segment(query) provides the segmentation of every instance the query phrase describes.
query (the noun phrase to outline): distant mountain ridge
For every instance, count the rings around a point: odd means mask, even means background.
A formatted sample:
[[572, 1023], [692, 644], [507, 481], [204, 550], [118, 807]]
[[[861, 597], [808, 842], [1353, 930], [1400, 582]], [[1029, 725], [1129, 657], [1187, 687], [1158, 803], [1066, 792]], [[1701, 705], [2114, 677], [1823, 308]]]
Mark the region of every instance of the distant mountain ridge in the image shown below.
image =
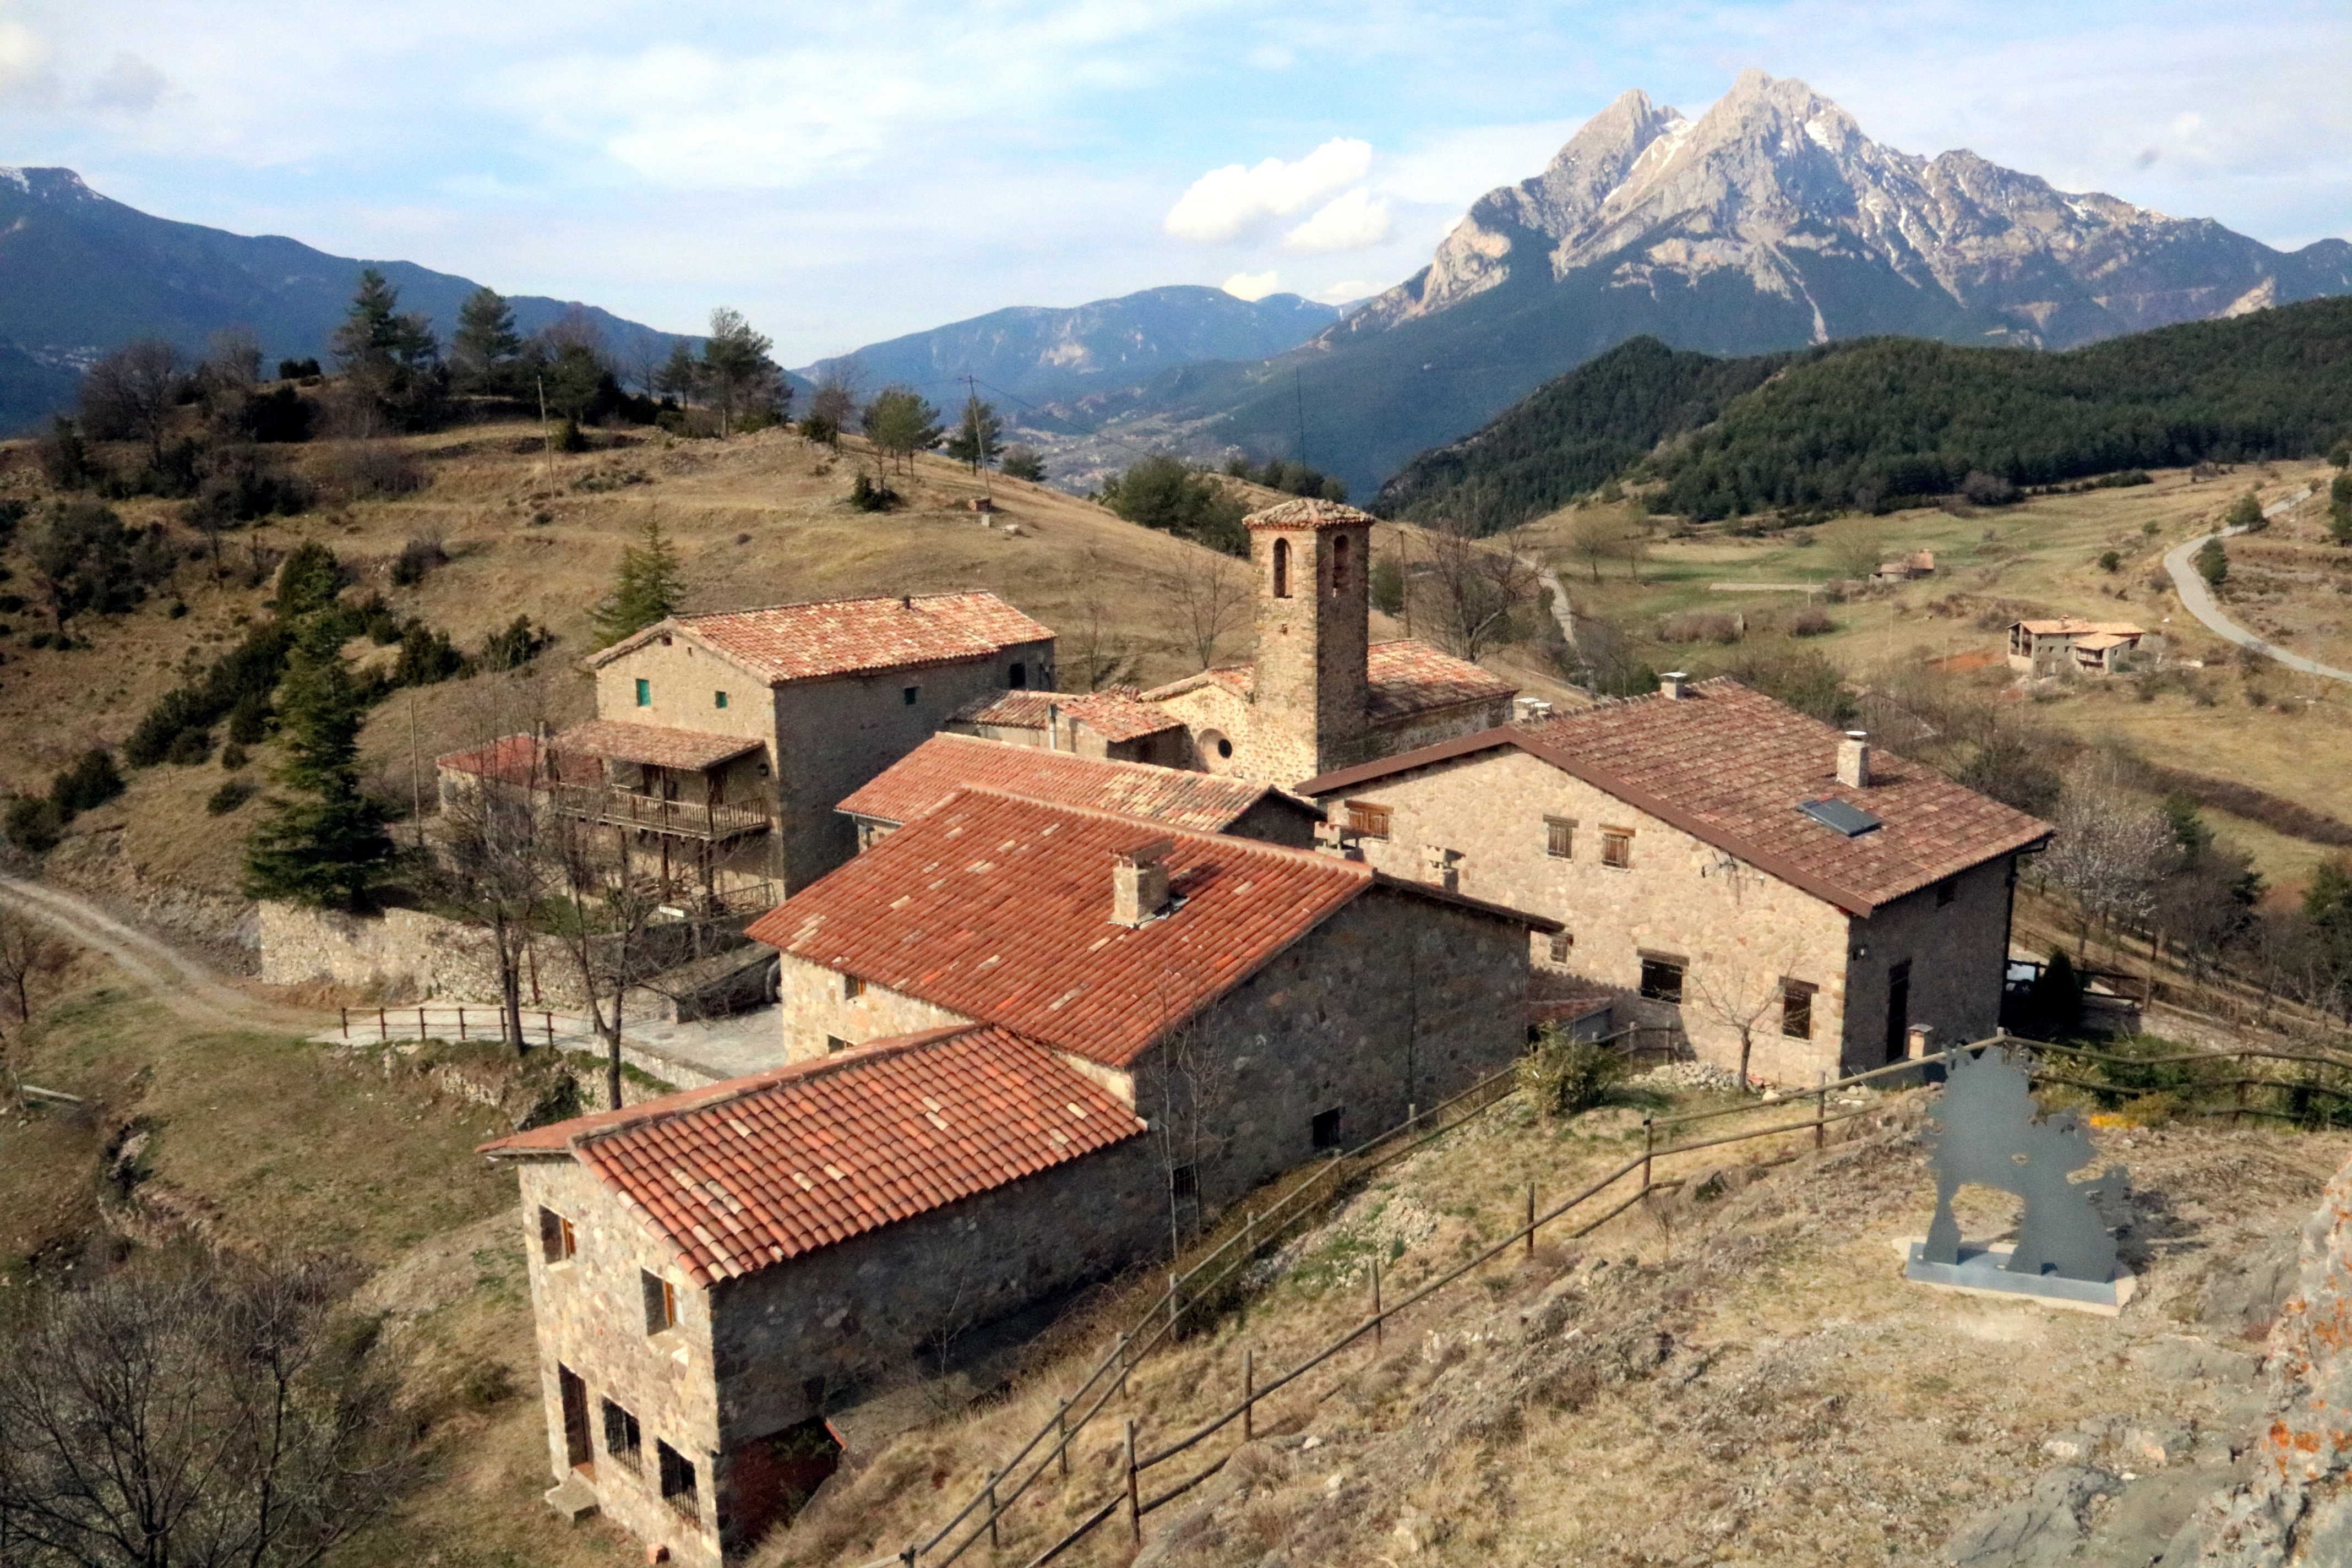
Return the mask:
[[1203, 361], [1258, 358], [1295, 347], [1339, 319], [1340, 310], [1285, 292], [1246, 301], [1215, 288], [1180, 285], [1155, 288], [1070, 308], [1014, 307], [863, 347], [853, 353], [820, 360], [799, 372], [813, 382], [835, 369], [854, 364], [857, 380], [868, 392], [891, 382], [910, 384], [934, 399], [960, 390], [966, 374], [1022, 398], [1062, 399], [1139, 382], [1169, 367]]
[[[240, 324], [256, 332], [267, 358], [324, 356], [329, 335], [348, 310], [362, 268], [373, 265], [400, 290], [403, 308], [425, 313], [446, 342], [462, 301], [478, 284], [404, 261], [341, 258], [284, 237], [248, 237], [154, 216], [94, 192], [71, 169], [0, 167], [0, 434], [19, 431], [70, 404], [82, 367], [134, 337], [159, 336], [197, 353], [215, 330]], [[649, 341], [663, 353], [678, 338], [594, 307], [520, 294], [509, 297], [520, 329], [537, 331], [575, 310], [595, 323], [616, 352]]]
[[2352, 244], [2332, 238], [2285, 253], [2205, 219], [2177, 219], [2101, 195], [2074, 195], [1963, 151], [1925, 159], [1873, 142], [1848, 113], [1802, 83], [1750, 71], [1696, 121], [1630, 91], [1580, 129], [1539, 176], [1481, 197], [1423, 269], [1286, 355], [1167, 374], [1109, 409], [1114, 433], [1209, 453], [1233, 446], [1264, 456], [1301, 456], [1368, 495], [1414, 454], [1475, 430], [1535, 388], [1620, 342], [1645, 333], [1675, 349], [1748, 356], [1863, 335], [1902, 334], [1966, 343], [2062, 348], [2183, 321], [2228, 315], [2352, 289]]

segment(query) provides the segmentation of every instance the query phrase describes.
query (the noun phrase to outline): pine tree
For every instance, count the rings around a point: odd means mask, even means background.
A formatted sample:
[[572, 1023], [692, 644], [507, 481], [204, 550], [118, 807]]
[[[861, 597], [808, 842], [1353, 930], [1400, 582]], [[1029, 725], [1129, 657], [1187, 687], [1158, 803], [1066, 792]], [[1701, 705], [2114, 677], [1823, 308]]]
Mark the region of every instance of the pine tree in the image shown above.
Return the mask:
[[721, 306], [712, 311], [701, 366], [702, 379], [720, 414], [722, 438], [740, 418], [761, 409], [780, 414], [780, 406], [788, 407], [792, 392], [769, 354], [772, 341], [755, 331], [739, 311]]
[[677, 558], [661, 531], [657, 521], [649, 519], [645, 527], [642, 545], [625, 548], [614, 593], [595, 607], [592, 616], [605, 647], [675, 614], [683, 595]]
[[256, 830], [247, 847], [246, 891], [249, 897], [283, 900], [317, 906], [354, 904], [396, 858], [383, 808], [362, 793], [358, 783], [357, 742], [367, 702], [340, 649], [329, 643], [330, 632], [295, 649], [278, 699], [285, 757], [276, 776], [295, 796], [277, 804], [272, 816]]
[[330, 345], [346, 373], [387, 375], [413, 374], [428, 366], [437, 355], [438, 346], [428, 321], [422, 316], [398, 312], [399, 293], [377, 268], [362, 268], [361, 282], [344, 322], [333, 332]]
[[958, 427], [946, 445], [947, 456], [967, 463], [975, 473], [982, 468], [992, 464], [1001, 450], [1002, 420], [991, 405], [980, 400], [975, 394], [967, 398]]
[[885, 388], [863, 412], [863, 430], [878, 452], [898, 458], [910, 470], [913, 452], [930, 448], [941, 437], [939, 411], [909, 387], [893, 386]]
[[512, 308], [503, 297], [486, 286], [477, 290], [461, 307], [452, 346], [460, 369], [477, 384], [495, 384], [502, 370], [513, 363], [522, 352], [522, 339], [517, 331]]
[[675, 397], [682, 403], [690, 403], [695, 400], [702, 383], [702, 367], [684, 341], [675, 342], [669, 357], [654, 375], [654, 390], [663, 397]]
[[1001, 464], [1002, 471], [1011, 478], [1034, 482], [1042, 482], [1046, 477], [1046, 463], [1042, 455], [1025, 445], [1015, 445], [1005, 451]]

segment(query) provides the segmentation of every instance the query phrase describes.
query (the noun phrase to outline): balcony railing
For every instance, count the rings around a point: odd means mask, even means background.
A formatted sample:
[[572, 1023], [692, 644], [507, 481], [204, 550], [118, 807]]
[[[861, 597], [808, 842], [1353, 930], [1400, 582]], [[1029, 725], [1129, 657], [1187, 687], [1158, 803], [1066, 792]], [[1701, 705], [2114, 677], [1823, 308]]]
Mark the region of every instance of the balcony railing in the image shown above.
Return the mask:
[[559, 784], [551, 789], [557, 809], [566, 814], [602, 824], [678, 837], [715, 841], [765, 832], [772, 826], [767, 812], [757, 806], [660, 799], [624, 791]]

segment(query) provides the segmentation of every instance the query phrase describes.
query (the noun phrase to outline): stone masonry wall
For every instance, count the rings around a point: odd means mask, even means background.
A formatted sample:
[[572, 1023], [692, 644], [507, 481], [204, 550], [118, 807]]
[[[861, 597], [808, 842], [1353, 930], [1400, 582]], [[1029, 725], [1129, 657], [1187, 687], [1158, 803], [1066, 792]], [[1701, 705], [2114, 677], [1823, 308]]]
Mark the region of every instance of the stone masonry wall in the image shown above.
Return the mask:
[[788, 953], [780, 955], [779, 1009], [785, 1061], [802, 1061], [828, 1055], [828, 1037], [840, 1038], [852, 1046], [973, 1020], [878, 985], [867, 985], [861, 996], [848, 999], [841, 973]]

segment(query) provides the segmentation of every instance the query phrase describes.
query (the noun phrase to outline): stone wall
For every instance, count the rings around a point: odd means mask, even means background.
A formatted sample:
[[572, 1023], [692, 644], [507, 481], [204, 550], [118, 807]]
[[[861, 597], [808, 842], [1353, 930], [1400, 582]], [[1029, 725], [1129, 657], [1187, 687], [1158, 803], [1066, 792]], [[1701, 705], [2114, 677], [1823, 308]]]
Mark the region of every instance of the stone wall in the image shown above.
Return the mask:
[[[1751, 1072], [1770, 1081], [1804, 1084], [1883, 1062], [1889, 969], [1907, 958], [1912, 963], [1910, 1023], [1931, 1025], [1943, 1043], [1987, 1035], [1997, 1022], [2008, 926], [2009, 860], [1990, 863], [1953, 879], [1953, 901], [1941, 905], [1933, 888], [1895, 901], [1862, 921], [1521, 751], [1503, 747], [1327, 795], [1321, 803], [1339, 820], [1351, 799], [1389, 807], [1389, 837], [1361, 843], [1369, 863], [1402, 878], [1426, 879], [1430, 848], [1454, 851], [1460, 892], [1563, 921], [1572, 941], [1564, 968], [1613, 989], [1637, 990], [1645, 955], [1685, 963], [1684, 1006], [1650, 1009], [1643, 1022], [1682, 1025], [1701, 1058], [1732, 1068], [1739, 1058], [1738, 1018], [1750, 1016]], [[1779, 996], [1782, 979], [1813, 984], [1811, 1038], [1784, 1037]], [[1603, 829], [1631, 830], [1631, 865], [1621, 868], [1602, 863]], [[1550, 854], [1550, 820], [1570, 824], [1568, 857]], [[1532, 954], [1549, 966], [1549, 939], [1536, 936]]]
[[778, 1001], [785, 1061], [802, 1061], [828, 1055], [830, 1037], [854, 1046], [973, 1020], [879, 985], [868, 984], [857, 998], [847, 997], [845, 978], [839, 972], [789, 953], [780, 954]]

